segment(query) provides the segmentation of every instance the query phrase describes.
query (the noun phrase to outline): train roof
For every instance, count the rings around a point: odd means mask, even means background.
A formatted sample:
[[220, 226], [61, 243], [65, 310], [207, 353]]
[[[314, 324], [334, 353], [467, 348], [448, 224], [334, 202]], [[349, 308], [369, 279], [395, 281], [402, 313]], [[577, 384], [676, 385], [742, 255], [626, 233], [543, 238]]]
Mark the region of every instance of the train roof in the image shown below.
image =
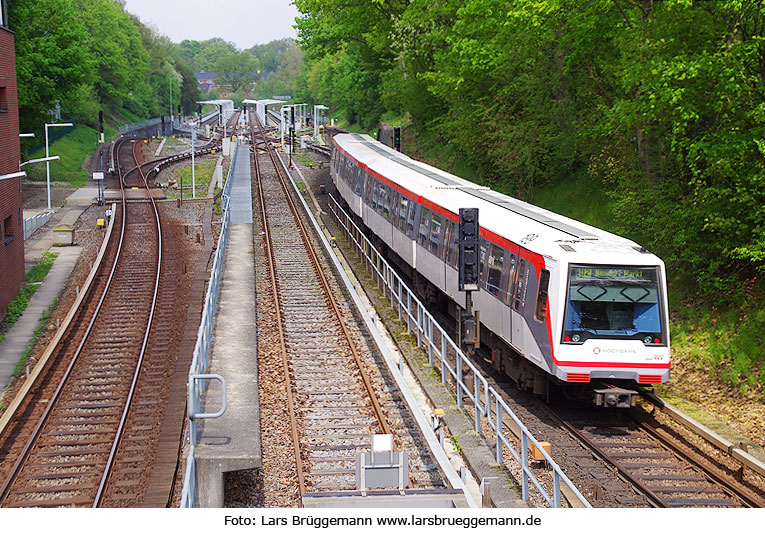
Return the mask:
[[342, 150], [372, 170], [405, 189], [424, 198], [454, 215], [458, 214], [460, 208], [478, 208], [481, 227], [539, 254], [576, 263], [581, 262], [597, 264], [662, 264], [661, 260], [630, 240], [481, 186], [402, 154], [366, 135], [352, 134], [337, 134], [333, 139]]

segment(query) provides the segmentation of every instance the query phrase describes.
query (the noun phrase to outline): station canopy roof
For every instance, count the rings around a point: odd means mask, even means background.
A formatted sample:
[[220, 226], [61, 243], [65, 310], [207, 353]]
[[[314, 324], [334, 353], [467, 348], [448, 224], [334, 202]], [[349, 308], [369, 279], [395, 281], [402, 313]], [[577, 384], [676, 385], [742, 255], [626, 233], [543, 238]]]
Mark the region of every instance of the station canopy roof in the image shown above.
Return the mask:
[[232, 100], [227, 100], [215, 100], [197, 101], [198, 104], [206, 104], [217, 105], [222, 106], [224, 110], [227, 109], [232, 109], [234, 108]]
[[258, 104], [266, 106], [274, 104], [282, 103], [287, 102], [282, 100], [266, 99], [257, 100], [245, 99], [242, 104]]

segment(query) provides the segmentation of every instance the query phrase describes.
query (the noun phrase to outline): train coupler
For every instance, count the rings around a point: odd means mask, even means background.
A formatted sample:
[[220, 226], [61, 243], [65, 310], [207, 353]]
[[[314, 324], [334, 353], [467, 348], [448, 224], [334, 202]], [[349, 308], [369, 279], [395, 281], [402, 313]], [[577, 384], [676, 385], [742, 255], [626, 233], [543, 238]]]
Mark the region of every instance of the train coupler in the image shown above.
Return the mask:
[[635, 406], [637, 398], [637, 392], [633, 390], [629, 390], [615, 387], [599, 389], [593, 389], [593, 401], [594, 405], [599, 407], [620, 408], [630, 408]]

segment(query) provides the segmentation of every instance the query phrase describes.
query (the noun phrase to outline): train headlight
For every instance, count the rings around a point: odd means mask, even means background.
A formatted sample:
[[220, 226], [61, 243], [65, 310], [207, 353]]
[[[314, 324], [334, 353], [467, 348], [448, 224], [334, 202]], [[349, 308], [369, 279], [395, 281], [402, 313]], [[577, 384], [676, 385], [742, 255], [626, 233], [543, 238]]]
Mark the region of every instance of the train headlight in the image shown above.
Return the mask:
[[652, 336], [648, 335], [650, 336], [645, 336], [643, 339], [644, 344], [648, 344], [652, 343], [653, 339]]
[[580, 334], [576, 333], [571, 336], [571, 341], [577, 343], [575, 342], [580, 342], [581, 338]]

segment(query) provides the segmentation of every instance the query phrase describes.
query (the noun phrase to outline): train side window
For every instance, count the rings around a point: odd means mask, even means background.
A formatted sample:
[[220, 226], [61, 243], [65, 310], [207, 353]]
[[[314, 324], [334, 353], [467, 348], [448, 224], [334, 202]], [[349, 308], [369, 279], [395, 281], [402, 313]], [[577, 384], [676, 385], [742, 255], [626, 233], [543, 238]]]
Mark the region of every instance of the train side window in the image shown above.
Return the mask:
[[550, 276], [550, 271], [543, 269], [540, 272], [539, 285], [534, 317], [536, 321], [541, 322], [545, 321], [547, 310], [547, 299]]
[[487, 246], [486, 240], [482, 237], [479, 237], [479, 287], [486, 289], [486, 268]]
[[526, 262], [525, 259], [520, 259], [520, 261], [516, 275], [516, 281], [514, 297], [514, 302], [513, 307], [515, 311], [519, 311], [521, 307], [522, 303], [521, 298], [524, 291]]
[[504, 249], [492, 244], [489, 248], [488, 252], [487, 267], [488, 268], [486, 289], [489, 293], [499, 297], [502, 274], [502, 270], [504, 262], [505, 251]]
[[398, 207], [400, 200], [400, 194], [395, 190], [391, 190], [391, 207], [390, 214], [388, 220], [395, 226], [396, 221], [398, 213]]
[[379, 215], [381, 196], [381, 186], [379, 181], [375, 181], [373, 193], [373, 206], [375, 210]]
[[364, 186], [367, 181], [367, 174], [365, 170], [360, 170], [354, 190], [356, 195], [361, 195], [363, 191]]
[[424, 247], [427, 247], [428, 238], [429, 234], [430, 222], [430, 216], [431, 212], [428, 208], [423, 208], [421, 213], [419, 229], [418, 238], [418, 243]]
[[439, 250], [441, 233], [442, 223], [442, 217], [440, 214], [433, 212], [431, 218], [429, 248], [432, 253], [437, 256], [441, 255]]
[[508, 272], [504, 282], [503, 295], [503, 301], [510, 307], [513, 303], [513, 299], [512, 299], [514, 287], [516, 271], [516, 256], [512, 254], [509, 254], [508, 268]]
[[459, 253], [459, 238], [457, 228], [457, 223], [453, 222], [450, 222], [451, 234], [451, 239], [449, 247], [448, 260], [449, 264], [455, 268], [457, 268], [458, 259]]
[[390, 214], [391, 194], [391, 189], [386, 185], [382, 185], [381, 196], [381, 215], [387, 220]]
[[407, 219], [407, 235], [410, 239], [414, 240], [415, 236], [415, 229], [417, 217], [417, 210], [418, 206], [413, 200], [410, 205], [409, 213]]
[[378, 181], [376, 181], [374, 198], [375, 202], [375, 208], [379, 215], [381, 213], [382, 209], [384, 190], [384, 186]]
[[407, 218], [411, 202], [407, 197], [402, 195], [400, 198], [400, 202], [398, 208], [398, 215], [397, 226], [402, 232], [406, 232]]
[[452, 239], [453, 222], [448, 219], [445, 222], [443, 239], [440, 258], [445, 261], [449, 264], [451, 264], [450, 260], [449, 260], [452, 247], [451, 243]]
[[369, 206], [371, 206], [371, 196], [374, 183], [374, 179], [370, 177], [370, 178], [366, 183], [365, 188], [364, 199], [365, 203]]

